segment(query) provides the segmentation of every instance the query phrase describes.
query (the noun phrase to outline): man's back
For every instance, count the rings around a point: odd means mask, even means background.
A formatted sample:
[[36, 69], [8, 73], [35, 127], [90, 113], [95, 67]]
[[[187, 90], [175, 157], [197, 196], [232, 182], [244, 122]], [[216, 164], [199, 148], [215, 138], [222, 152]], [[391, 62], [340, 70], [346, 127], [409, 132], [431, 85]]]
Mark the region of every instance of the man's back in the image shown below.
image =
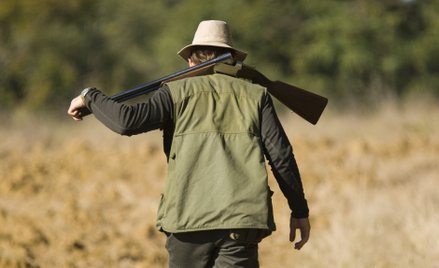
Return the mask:
[[219, 74], [182, 79], [168, 84], [174, 104], [174, 131], [170, 153], [168, 179], [159, 214], [158, 226], [169, 232], [181, 232], [199, 230], [241, 228], [274, 229], [270, 199], [261, 138], [261, 110], [267, 96], [266, 89], [243, 80]]

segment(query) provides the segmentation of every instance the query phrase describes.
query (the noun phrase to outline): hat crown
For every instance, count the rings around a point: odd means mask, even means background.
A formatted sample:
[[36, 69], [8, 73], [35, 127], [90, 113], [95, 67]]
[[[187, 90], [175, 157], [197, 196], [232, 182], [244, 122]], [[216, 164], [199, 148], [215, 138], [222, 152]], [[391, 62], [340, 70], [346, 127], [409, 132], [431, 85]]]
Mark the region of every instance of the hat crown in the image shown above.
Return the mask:
[[228, 25], [225, 21], [215, 20], [206, 20], [201, 22], [200, 22], [194, 36], [192, 43], [182, 48], [178, 53], [181, 57], [187, 61], [191, 53], [191, 49], [198, 46], [206, 46], [222, 48], [227, 48], [233, 51], [234, 58], [239, 61], [242, 61], [246, 58], [247, 54], [246, 52], [239, 50], [233, 47], [232, 43], [232, 39], [231, 32]]
[[222, 43], [226, 46], [232, 46], [232, 40], [230, 31], [228, 25], [225, 21], [213, 20], [208, 20], [206, 21], [202, 21], [199, 25], [196, 31], [193, 39], [192, 44], [197, 44], [201, 45], [205, 44], [208, 45], [212, 43]]

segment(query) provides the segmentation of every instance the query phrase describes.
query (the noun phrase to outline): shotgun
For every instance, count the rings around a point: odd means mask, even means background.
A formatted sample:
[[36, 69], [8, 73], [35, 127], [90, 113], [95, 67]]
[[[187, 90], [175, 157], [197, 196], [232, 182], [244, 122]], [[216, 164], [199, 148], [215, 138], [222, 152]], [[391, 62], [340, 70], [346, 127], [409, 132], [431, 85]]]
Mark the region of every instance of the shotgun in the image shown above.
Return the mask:
[[[249, 80], [253, 82], [261, 85], [267, 88], [268, 92], [294, 112], [309, 122], [315, 125], [318, 121], [326, 106], [328, 99], [316, 94], [280, 81], [272, 81], [255, 69], [239, 62], [233, 62], [233, 58], [231, 53], [226, 53], [216, 58], [163, 77], [134, 87], [130, 89], [125, 90], [110, 97], [113, 101], [121, 102], [155, 91], [164, 83], [193, 76], [217, 73], [221, 73]], [[92, 113], [85, 107], [80, 111], [83, 117]]]

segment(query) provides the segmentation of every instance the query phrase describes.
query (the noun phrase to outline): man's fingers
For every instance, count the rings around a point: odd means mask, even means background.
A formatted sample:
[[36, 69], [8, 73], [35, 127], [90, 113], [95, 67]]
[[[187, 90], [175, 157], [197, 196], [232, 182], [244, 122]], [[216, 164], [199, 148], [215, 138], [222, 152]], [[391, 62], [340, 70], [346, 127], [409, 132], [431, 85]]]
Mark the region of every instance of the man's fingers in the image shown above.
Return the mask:
[[78, 121], [82, 120], [82, 117], [80, 113], [77, 109], [72, 108], [68, 110], [68, 114], [76, 121]]
[[295, 249], [299, 250], [306, 244], [309, 239], [309, 233], [307, 232], [303, 232], [305, 231], [301, 229], [301, 240], [299, 242], [295, 243]]
[[296, 236], [296, 228], [298, 228], [297, 224], [297, 220], [295, 218], [291, 217], [290, 220], [290, 231], [289, 238], [290, 242], [293, 242], [295, 240]]
[[78, 117], [72, 116], [72, 118], [76, 121], [82, 121], [82, 117]]
[[300, 250], [306, 242], [307, 241], [302, 240], [296, 243], [295, 244], [294, 248], [297, 250]]
[[290, 230], [290, 235], [289, 239], [291, 243], [292, 242], [295, 240], [296, 234], [295, 235], [296, 231], [294, 227], [294, 230], [292, 227]]

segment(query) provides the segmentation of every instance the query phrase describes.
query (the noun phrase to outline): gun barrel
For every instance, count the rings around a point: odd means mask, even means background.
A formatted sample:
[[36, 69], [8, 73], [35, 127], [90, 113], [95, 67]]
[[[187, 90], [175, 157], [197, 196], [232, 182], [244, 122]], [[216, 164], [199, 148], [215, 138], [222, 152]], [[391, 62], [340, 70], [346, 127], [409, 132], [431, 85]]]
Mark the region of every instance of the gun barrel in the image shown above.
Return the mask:
[[176, 79], [180, 79], [200, 72], [200, 71], [208, 69], [218, 63], [233, 59], [231, 53], [227, 53], [208, 61], [199, 64], [195, 66], [184, 69], [158, 79], [145, 83], [141, 84], [129, 89], [125, 90], [110, 97], [113, 100], [120, 102], [142, 95], [146, 94], [158, 89], [164, 82], [171, 81]]
[[[111, 96], [110, 95], [110, 99], [118, 102], [122, 102], [142, 95], [147, 94], [156, 90], [165, 82], [179, 79], [204, 73], [217, 64], [223, 62], [227, 61], [231, 61], [233, 57], [231, 53], [226, 53], [215, 58], [185, 69], [176, 72], [155, 80], [141, 84]], [[91, 111], [85, 107], [79, 111], [83, 117], [89, 115]]]

